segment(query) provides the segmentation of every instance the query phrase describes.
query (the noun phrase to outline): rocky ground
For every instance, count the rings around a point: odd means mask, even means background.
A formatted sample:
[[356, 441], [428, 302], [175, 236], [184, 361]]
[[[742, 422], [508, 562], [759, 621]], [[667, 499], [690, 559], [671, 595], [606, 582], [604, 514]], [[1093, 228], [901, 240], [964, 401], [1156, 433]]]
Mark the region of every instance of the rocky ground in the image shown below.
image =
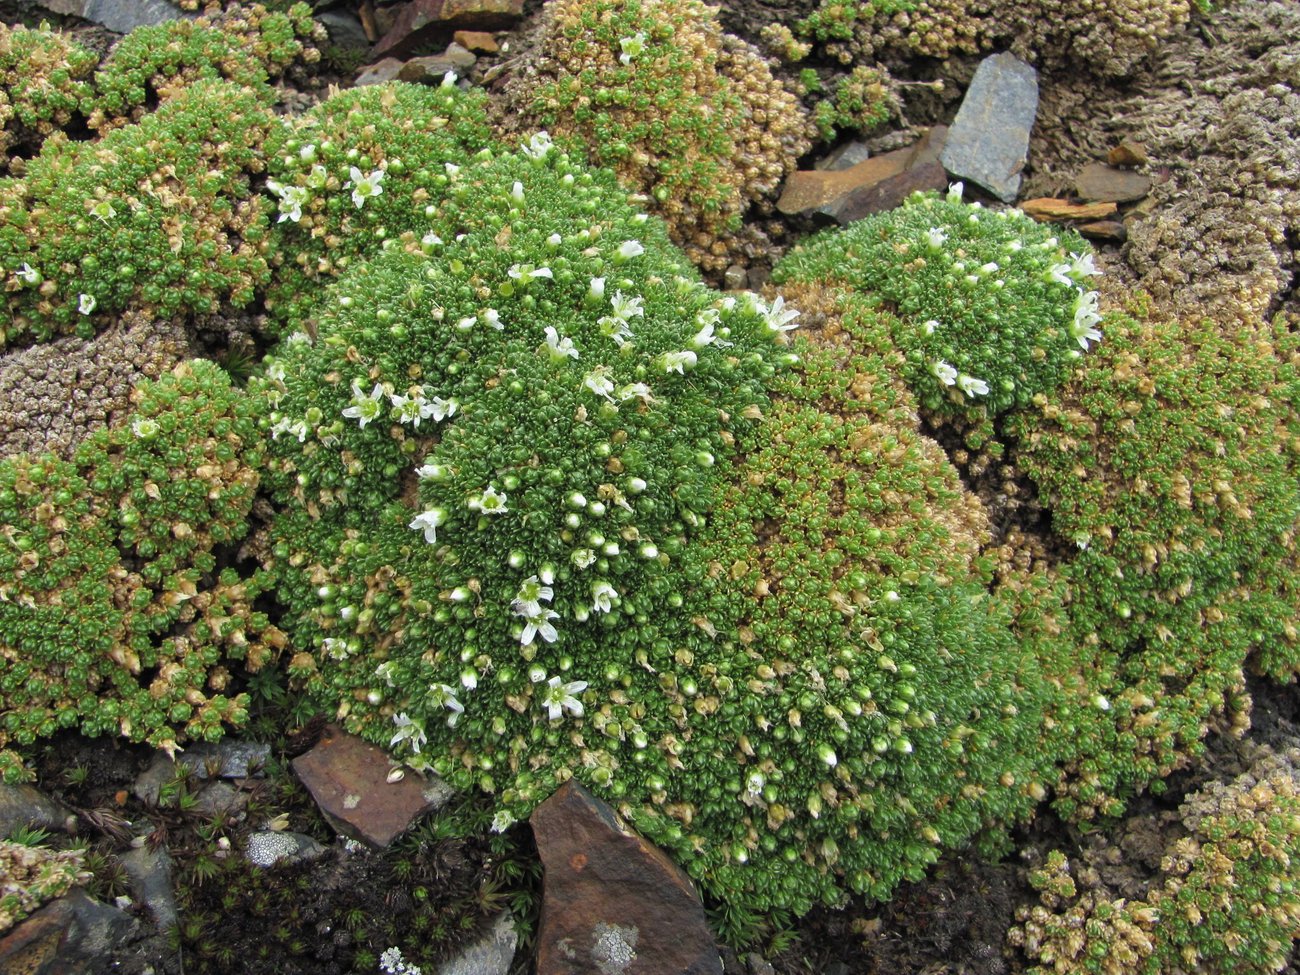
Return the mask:
[[[499, 836], [488, 831], [490, 813], [473, 798], [446, 796], [415, 777], [397, 779], [386, 759], [299, 708], [271, 677], [258, 688], [255, 721], [237, 743], [188, 750], [177, 764], [142, 747], [65, 735], [36, 750], [37, 787], [0, 790], [0, 836], [31, 822], [65, 843], [70, 833], [92, 845], [87, 897], [65, 899], [0, 940], [0, 972], [334, 973], [415, 970], [382, 951], [414, 930], [427, 949], [419, 964], [441, 973], [563, 971], [563, 961], [535, 953], [542, 911], [580, 913], [591, 890], [552, 891], [544, 909], [541, 878], [590, 807], [564, 810], [534, 838], [526, 825]], [[1300, 54], [1300, 8], [1290, 3], [1241, 2], [1178, 33], [1122, 84], [1091, 77], [1083, 65], [1034, 73], [1036, 104], [1001, 103], [993, 115], [1028, 140], [1027, 164], [1006, 195], [1033, 214], [1078, 226], [1097, 244], [1099, 266], [1116, 279], [1138, 284], [1171, 309], [1214, 309], [1245, 300], [1265, 311], [1297, 308], [1295, 240], [1279, 233], [1300, 215], [1300, 112], [1281, 82]], [[805, 916], [754, 918], [746, 950], [717, 946], [728, 974], [996, 975], [1023, 971], [1028, 963], [1006, 935], [1037, 896], [1027, 878], [1051, 849], [1066, 849], [1096, 885], [1121, 897], [1140, 898], [1159, 871], [1163, 852], [1188, 831], [1185, 799], [1251, 769], [1260, 745], [1284, 753], [1299, 742], [1300, 698], [1295, 687], [1253, 685], [1255, 724], [1244, 740], [1213, 736], [1204, 763], [1171, 779], [1163, 795], [1135, 797], [1123, 819], [1087, 835], [1044, 812], [995, 857], [951, 856], [885, 904], [858, 903]], [[913, 188], [941, 187], [960, 166], [946, 142], [982, 59], [975, 56], [901, 64], [903, 119], [872, 139], [818, 145], [767, 211], [752, 215], [773, 245], [767, 259], [735, 264], [719, 277], [724, 287], [758, 287], [781, 248], [812, 229], [894, 206]], [[333, 84], [439, 80], [450, 70], [495, 92], [508, 83], [518, 53], [528, 49], [540, 3], [470, 2], [456, 23], [420, 27], [420, 14], [443, 3], [348, 1], [315, 5], [331, 39], [318, 72], [284, 91], [285, 111], [302, 110]], [[135, 24], [178, 13], [166, 0], [4, 0], [0, 17], [10, 24], [49, 20], [100, 52]], [[675, 874], [616, 830], [571, 855], [637, 863], [662, 903], [644, 925], [671, 925], [688, 942]], [[754, 1], [723, 6], [724, 27], [757, 44], [764, 26], [803, 17], [814, 3]], [[5, 453], [57, 445], [71, 435], [62, 417], [41, 417], [0, 444]], [[151, 370], [126, 330], [111, 353], [66, 338], [67, 355]], [[0, 396], [17, 396], [27, 378], [20, 350], [0, 360]], [[208, 354], [219, 354], [248, 329], [218, 322], [201, 337]], [[614, 931], [603, 971], [669, 971], [671, 967], [630, 967]], [[109, 396], [129, 378], [107, 365], [94, 395]], [[176, 334], [174, 355], [191, 355], [194, 338]], [[827, 77], [837, 64], [812, 62]]]

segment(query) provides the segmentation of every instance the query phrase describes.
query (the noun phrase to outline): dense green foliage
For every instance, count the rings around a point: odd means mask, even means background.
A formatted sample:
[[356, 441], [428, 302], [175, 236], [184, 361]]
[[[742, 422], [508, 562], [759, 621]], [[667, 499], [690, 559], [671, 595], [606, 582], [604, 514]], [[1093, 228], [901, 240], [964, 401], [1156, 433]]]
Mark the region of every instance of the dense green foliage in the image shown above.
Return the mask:
[[829, 231], [797, 246], [775, 271], [774, 280], [835, 283], [859, 290], [868, 300], [884, 300], [896, 314], [892, 338], [905, 356], [903, 372], [920, 402], [930, 409], [961, 413], [978, 406], [993, 414], [1028, 405], [1034, 396], [1060, 386], [1097, 334], [1097, 294], [1084, 289], [1089, 276], [1096, 273], [1088, 246], [1073, 233], [1060, 234], [1014, 210], [991, 211], [961, 202], [962, 185], [955, 183], [946, 198], [918, 193], [900, 208], [860, 220], [844, 231]]
[[[229, 569], [218, 572], [213, 548], [242, 537], [257, 485], [261, 451], [249, 405], [216, 365], [197, 361], [138, 389], [136, 408], [126, 425], [96, 435], [79, 450], [73, 462], [21, 456], [0, 461], [0, 642], [0, 745], [25, 744], [72, 726], [89, 735], [115, 733], [171, 750], [182, 737], [217, 738], [225, 724], [243, 721], [246, 699], [221, 694], [229, 678], [224, 663], [239, 658], [256, 670], [280, 645], [279, 633], [251, 603], [266, 586], [260, 574], [245, 580]], [[0, 759], [6, 779], [22, 774], [11, 753]]]
[[43, 30], [13, 29], [0, 25], [0, 170], [12, 170], [19, 150], [24, 157], [52, 133], [69, 124], [91, 91], [89, 77], [98, 62], [97, 57], [64, 35]]

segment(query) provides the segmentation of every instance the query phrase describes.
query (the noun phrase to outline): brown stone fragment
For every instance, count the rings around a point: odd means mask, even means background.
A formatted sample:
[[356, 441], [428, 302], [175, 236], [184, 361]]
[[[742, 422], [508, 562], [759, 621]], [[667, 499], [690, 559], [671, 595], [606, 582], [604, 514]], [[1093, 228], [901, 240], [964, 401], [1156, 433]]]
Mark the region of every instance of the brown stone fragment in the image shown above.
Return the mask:
[[1090, 222], [1077, 227], [1078, 232], [1083, 236], [1090, 239], [1124, 242], [1127, 238], [1127, 226], [1121, 221], [1115, 220]]
[[105, 961], [137, 933], [139, 925], [133, 918], [118, 909], [91, 899], [78, 887], [67, 894], [45, 905], [0, 937], [0, 975], [84, 975], [110, 970]]
[[1020, 209], [1030, 217], [1040, 222], [1063, 222], [1077, 220], [1100, 220], [1117, 212], [1117, 206], [1113, 202], [1078, 204], [1059, 198], [1038, 198], [1020, 203]]
[[1083, 168], [1077, 180], [1076, 190], [1079, 197], [1092, 201], [1127, 202], [1141, 199], [1149, 193], [1152, 183], [1150, 178], [1141, 174], [1116, 168], [1100, 163], [1090, 163]]
[[899, 206], [915, 191], [944, 189], [948, 182], [947, 175], [942, 165], [936, 161], [931, 161], [920, 166], [853, 191], [822, 211], [831, 215], [843, 226], [872, 214], [891, 210]]
[[948, 127], [944, 125], [936, 125], [926, 130], [922, 137], [907, 150], [909, 154], [906, 159], [906, 169], [918, 169], [932, 162], [938, 162], [948, 134]]
[[404, 66], [401, 60], [391, 57], [386, 57], [375, 63], [366, 66], [361, 69], [354, 80], [354, 86], [359, 87], [386, 83], [397, 79]]
[[491, 30], [510, 26], [521, 18], [523, 11], [523, 0], [410, 0], [401, 10], [393, 26], [376, 45], [374, 55], [378, 57], [406, 51], [432, 38], [440, 31], [460, 29], [477, 30]]
[[339, 832], [382, 848], [407, 829], [418, 817], [443, 805], [452, 793], [450, 787], [434, 777], [426, 779], [411, 771], [394, 783], [387, 780], [393, 764], [381, 749], [330, 724], [312, 750], [293, 760], [293, 768], [324, 814]]
[[482, 31], [477, 31], [459, 30], [454, 33], [453, 40], [468, 50], [480, 53], [498, 53], [500, 48], [492, 33]]
[[798, 171], [788, 176], [777, 204], [777, 209], [786, 214], [807, 213], [828, 205], [854, 190], [880, 181], [903, 172], [911, 151], [909, 147], [874, 157], [843, 170]]
[[538, 938], [536, 975], [722, 975], [723, 965], [698, 897], [688, 877], [665, 854], [633, 832], [610, 807], [572, 779], [532, 812], [531, 822], [544, 868], [544, 894]]
[[1146, 165], [1148, 161], [1148, 156], [1145, 146], [1141, 143], [1126, 140], [1119, 145], [1111, 149], [1108, 153], [1107, 161], [1113, 166], [1139, 166]]

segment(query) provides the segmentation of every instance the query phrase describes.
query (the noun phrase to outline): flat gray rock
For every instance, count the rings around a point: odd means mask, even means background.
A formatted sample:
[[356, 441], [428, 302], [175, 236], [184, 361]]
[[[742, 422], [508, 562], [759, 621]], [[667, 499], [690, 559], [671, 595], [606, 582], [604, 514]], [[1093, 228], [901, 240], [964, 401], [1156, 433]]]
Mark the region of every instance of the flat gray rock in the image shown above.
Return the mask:
[[117, 33], [127, 33], [138, 27], [155, 25], [192, 16], [166, 0], [81, 0], [82, 11], [77, 15]]
[[435, 975], [508, 975], [518, 944], [518, 937], [513, 916], [507, 911], [501, 914], [487, 934], [457, 957], [439, 966]]
[[945, 169], [956, 178], [973, 182], [1004, 202], [1014, 202], [1018, 194], [1038, 105], [1038, 81], [1035, 69], [1009, 53], [1000, 53], [984, 59], [979, 66], [948, 134], [939, 158]]
[[150, 849], [146, 846], [132, 849], [117, 858], [128, 875], [131, 890], [138, 900], [145, 904], [159, 931], [165, 931], [176, 925], [178, 917], [177, 907], [172, 884], [172, 860], [165, 849]]
[[43, 829], [49, 832], [70, 831], [75, 827], [76, 817], [70, 810], [30, 785], [8, 785], [0, 782], [0, 838], [9, 837], [15, 830], [28, 828]]

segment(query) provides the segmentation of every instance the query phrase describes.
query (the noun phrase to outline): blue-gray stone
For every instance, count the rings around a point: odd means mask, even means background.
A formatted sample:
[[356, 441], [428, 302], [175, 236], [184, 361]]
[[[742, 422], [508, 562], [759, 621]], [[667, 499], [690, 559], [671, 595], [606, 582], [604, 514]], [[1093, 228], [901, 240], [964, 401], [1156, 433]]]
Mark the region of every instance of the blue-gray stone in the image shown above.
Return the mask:
[[948, 134], [939, 159], [953, 177], [974, 182], [1004, 202], [1013, 202], [1018, 194], [1038, 104], [1038, 81], [1035, 69], [1009, 53], [1000, 53], [984, 59], [979, 66]]
[[518, 936], [513, 916], [507, 911], [499, 915], [492, 928], [477, 942], [472, 945], [455, 958], [438, 966], [436, 975], [506, 975], [510, 970], [518, 944]]
[[127, 33], [138, 27], [157, 25], [168, 21], [192, 16], [166, 0], [85, 0], [80, 16], [117, 33]]

